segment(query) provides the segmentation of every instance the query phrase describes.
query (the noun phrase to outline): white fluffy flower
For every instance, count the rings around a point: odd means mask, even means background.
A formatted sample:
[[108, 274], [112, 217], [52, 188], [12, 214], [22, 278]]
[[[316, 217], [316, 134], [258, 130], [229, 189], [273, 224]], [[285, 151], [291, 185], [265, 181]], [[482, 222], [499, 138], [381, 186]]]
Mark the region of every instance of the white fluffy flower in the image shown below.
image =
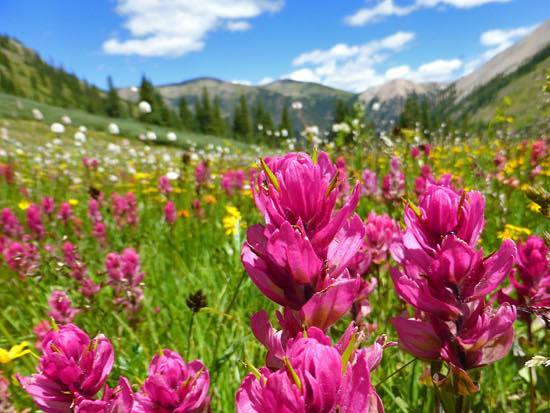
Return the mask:
[[150, 104], [146, 101], [140, 101], [138, 105], [139, 111], [144, 114], [147, 114], [152, 112], [152, 109]]
[[286, 129], [282, 129], [281, 132], [281, 136], [286, 137], [288, 136], [288, 130]]
[[75, 142], [76, 141], [81, 143], [85, 143], [86, 141], [86, 136], [83, 132], [79, 130], [74, 135]]
[[51, 124], [50, 128], [51, 132], [56, 134], [60, 134], [65, 132], [65, 128], [63, 124], [56, 122], [55, 122]]
[[120, 132], [118, 125], [115, 123], [109, 123], [108, 128], [108, 132], [113, 135], [118, 135]]
[[342, 133], [349, 134], [351, 131], [351, 129], [349, 125], [345, 122], [340, 122], [342, 123], [337, 123], [332, 125], [332, 131], [335, 133], [344, 132]]
[[179, 172], [175, 171], [169, 171], [168, 173], [167, 171], [166, 177], [170, 180], [174, 180], [178, 179], [179, 175]]
[[42, 113], [39, 109], [35, 108], [32, 109], [32, 114], [35, 120], [41, 121], [45, 118], [44, 117]]
[[107, 149], [108, 151], [113, 153], [118, 154], [122, 151], [121, 150], [120, 146], [117, 145], [112, 143], [109, 143]]
[[381, 107], [381, 103], [379, 102], [375, 102], [374, 104], [373, 102], [371, 109], [374, 111], [376, 111], [380, 110]]
[[79, 126], [78, 130], [83, 133], [86, 133], [87, 131], [87, 127], [82, 125], [80, 126]]
[[166, 136], [167, 140], [171, 142], [175, 142], [177, 139], [177, 135], [173, 132], [169, 131]]
[[304, 107], [303, 106], [302, 102], [298, 101], [293, 101], [291, 105], [292, 109], [296, 110], [300, 110]]
[[72, 122], [71, 118], [67, 115], [65, 115], [61, 117], [61, 122], [66, 125], [70, 125]]
[[147, 140], [155, 141], [157, 138], [155, 132], [151, 131], [147, 131], [146, 136]]

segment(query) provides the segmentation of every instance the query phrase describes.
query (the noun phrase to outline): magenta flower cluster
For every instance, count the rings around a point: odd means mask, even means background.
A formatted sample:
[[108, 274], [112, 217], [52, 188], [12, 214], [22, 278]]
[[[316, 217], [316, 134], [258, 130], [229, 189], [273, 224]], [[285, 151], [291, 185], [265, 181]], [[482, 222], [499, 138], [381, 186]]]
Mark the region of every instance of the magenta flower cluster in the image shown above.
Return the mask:
[[[170, 350], [164, 350], [153, 358], [149, 368], [148, 375], [139, 391], [135, 393], [126, 377], [120, 377], [116, 388], [110, 388], [106, 383], [114, 364], [114, 351], [111, 343], [103, 334], [91, 339], [88, 335], [73, 324], [67, 324], [48, 331], [43, 338], [40, 347], [42, 352], [37, 373], [27, 377], [17, 376], [24, 390], [31, 396], [38, 407], [46, 413], [77, 412], [84, 413], [150, 413], [167, 412], [190, 413], [207, 413], [210, 402], [208, 392], [210, 381], [208, 371], [199, 359], [186, 364], [178, 353]], [[101, 399], [97, 396], [102, 391]]]
[[418, 358], [430, 360], [444, 360], [454, 370], [463, 371], [495, 362], [508, 354], [513, 338], [513, 323], [516, 317], [516, 309], [507, 303], [494, 310], [485, 298], [496, 291], [514, 264], [516, 249], [513, 241], [505, 240], [498, 251], [486, 257], [476, 245], [484, 225], [484, 197], [478, 192], [456, 192], [446, 186], [429, 186], [421, 198], [419, 207], [407, 206], [405, 212], [406, 229], [403, 239], [402, 249], [395, 254], [401, 265], [401, 269], [393, 268], [391, 274], [398, 295], [415, 309], [415, 318], [398, 317], [391, 320], [398, 333], [400, 346]]

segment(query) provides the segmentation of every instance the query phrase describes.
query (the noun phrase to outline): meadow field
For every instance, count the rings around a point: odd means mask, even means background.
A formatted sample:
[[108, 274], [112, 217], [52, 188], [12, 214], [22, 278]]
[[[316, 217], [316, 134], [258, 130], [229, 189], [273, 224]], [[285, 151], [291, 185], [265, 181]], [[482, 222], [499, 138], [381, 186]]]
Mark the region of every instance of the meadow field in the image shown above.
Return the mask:
[[[157, 140], [137, 139], [147, 127], [137, 122], [121, 125], [117, 134], [109, 133], [108, 119], [40, 106], [44, 121], [32, 116], [33, 102], [2, 95], [0, 109], [0, 411], [161, 412], [233, 412], [287, 412], [548, 412], [550, 408], [548, 317], [550, 275], [548, 267], [549, 165], [547, 137], [495, 133], [470, 135], [441, 129], [429, 135], [409, 128], [379, 138], [359, 129], [351, 143], [336, 144], [314, 136], [311, 130], [298, 140], [288, 140], [275, 149], [193, 134], [166, 139], [167, 129], [156, 129]], [[54, 133], [51, 124], [67, 113], [72, 121]]]

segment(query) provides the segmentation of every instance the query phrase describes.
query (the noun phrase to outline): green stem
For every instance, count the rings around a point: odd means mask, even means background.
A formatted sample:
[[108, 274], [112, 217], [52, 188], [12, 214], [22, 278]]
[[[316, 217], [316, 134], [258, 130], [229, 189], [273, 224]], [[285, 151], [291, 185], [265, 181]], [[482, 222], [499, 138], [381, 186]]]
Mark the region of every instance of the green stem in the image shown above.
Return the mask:
[[195, 313], [196, 312], [192, 311], [191, 317], [188, 329], [187, 345], [185, 361], [189, 361], [189, 355], [191, 346], [191, 342], [192, 336]]
[[376, 384], [375, 387], [377, 387], [382, 384], [389, 379], [411, 364], [418, 359], [414, 358], [406, 363], [402, 366], [387, 376], [382, 379], [381, 380], [381, 381]]

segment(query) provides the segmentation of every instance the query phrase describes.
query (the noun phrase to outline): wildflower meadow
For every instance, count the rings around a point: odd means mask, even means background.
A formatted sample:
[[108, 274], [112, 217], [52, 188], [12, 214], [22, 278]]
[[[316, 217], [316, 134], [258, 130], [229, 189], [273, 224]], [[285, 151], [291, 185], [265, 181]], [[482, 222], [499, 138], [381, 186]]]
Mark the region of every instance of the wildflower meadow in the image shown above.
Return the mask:
[[0, 145], [1, 236], [0, 285], [0, 406], [2, 411], [89, 412], [456, 412], [541, 412], [548, 408], [550, 355], [547, 332], [550, 306], [548, 254], [548, 141], [544, 138], [522, 139], [440, 134], [430, 139], [407, 129], [377, 140], [360, 131], [354, 145], [336, 145], [305, 135], [285, 148], [252, 147], [245, 150], [232, 144], [169, 146], [178, 137], [168, 136], [164, 145], [119, 136], [116, 125], [109, 125], [107, 133], [37, 119], [24, 121], [4, 120]]

